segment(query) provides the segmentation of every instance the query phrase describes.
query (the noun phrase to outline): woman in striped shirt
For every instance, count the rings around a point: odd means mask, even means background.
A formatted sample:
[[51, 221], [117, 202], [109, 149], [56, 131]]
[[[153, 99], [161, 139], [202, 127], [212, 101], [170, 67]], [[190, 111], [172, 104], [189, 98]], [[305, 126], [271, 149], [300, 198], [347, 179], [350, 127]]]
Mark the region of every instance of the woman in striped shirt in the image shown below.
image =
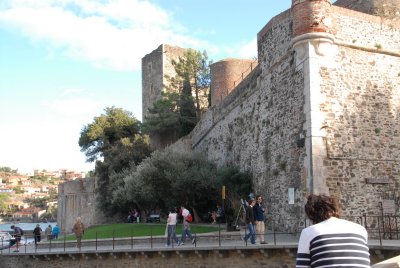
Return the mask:
[[314, 225], [308, 227], [303, 230], [300, 237], [298, 248], [296, 263], [296, 268], [313, 267], [370, 267], [369, 250], [367, 244], [367, 231], [363, 226], [343, 219], [339, 219], [339, 208], [336, 199], [325, 195], [315, 195], [311, 194], [308, 198], [305, 208], [305, 212]]

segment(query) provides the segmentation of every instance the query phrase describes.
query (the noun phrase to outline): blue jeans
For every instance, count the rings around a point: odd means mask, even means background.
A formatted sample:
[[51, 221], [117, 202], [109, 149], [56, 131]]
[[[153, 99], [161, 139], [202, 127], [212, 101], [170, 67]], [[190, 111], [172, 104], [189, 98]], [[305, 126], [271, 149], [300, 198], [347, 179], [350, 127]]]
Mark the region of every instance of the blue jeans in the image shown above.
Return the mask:
[[192, 236], [190, 230], [190, 225], [189, 223], [185, 221], [182, 226], [182, 231], [181, 242], [185, 242], [186, 238], [187, 237], [191, 239], [192, 239]]
[[176, 225], [168, 225], [167, 230], [168, 235], [167, 240], [167, 245], [169, 246], [171, 243], [171, 234], [176, 244], [178, 244], [179, 241], [176, 235]]
[[244, 239], [246, 243], [249, 238], [250, 238], [251, 243], [254, 244], [256, 243], [256, 239], [255, 226], [251, 223], [247, 224], [248, 226], [248, 230], [249, 232], [245, 235]]

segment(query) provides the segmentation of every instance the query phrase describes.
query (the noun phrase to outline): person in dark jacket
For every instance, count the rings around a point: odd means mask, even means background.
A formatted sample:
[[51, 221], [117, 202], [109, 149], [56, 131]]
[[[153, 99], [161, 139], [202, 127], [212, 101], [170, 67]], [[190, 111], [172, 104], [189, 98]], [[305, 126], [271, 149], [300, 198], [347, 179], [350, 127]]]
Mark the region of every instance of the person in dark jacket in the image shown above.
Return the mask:
[[256, 244], [255, 224], [254, 211], [254, 207], [256, 202], [254, 198], [251, 198], [248, 203], [250, 204], [246, 207], [246, 216], [245, 220], [248, 228], [248, 232], [243, 238], [243, 239], [247, 244], [247, 241], [250, 237], [251, 244]]
[[259, 236], [260, 242], [260, 244], [267, 244], [267, 242], [265, 242], [265, 218], [264, 214], [265, 212], [265, 208], [262, 203], [263, 200], [261, 195], [257, 195], [256, 198], [256, 203], [254, 207], [255, 227], [257, 236]]
[[37, 246], [37, 243], [41, 241], [41, 234], [42, 230], [39, 224], [37, 224], [33, 231], [34, 237], [35, 246]]
[[15, 252], [19, 252], [20, 242], [21, 244], [21, 238], [24, 233], [22, 229], [22, 228], [19, 227], [14, 225], [13, 226], [12, 224], [10, 228], [14, 230], [14, 236], [16, 240], [16, 250], [13, 251]]

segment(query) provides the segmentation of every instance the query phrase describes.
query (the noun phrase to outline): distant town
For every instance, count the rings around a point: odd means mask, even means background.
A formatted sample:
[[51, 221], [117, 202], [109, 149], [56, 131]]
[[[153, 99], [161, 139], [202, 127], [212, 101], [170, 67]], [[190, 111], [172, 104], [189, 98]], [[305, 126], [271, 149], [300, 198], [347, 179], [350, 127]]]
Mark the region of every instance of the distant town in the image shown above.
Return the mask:
[[60, 169], [56, 171], [39, 170], [35, 170], [30, 174], [22, 174], [8, 167], [0, 167], [0, 222], [39, 222], [56, 221], [57, 213], [58, 184], [71, 180], [82, 179], [86, 178], [86, 172], [80, 172], [64, 169]]

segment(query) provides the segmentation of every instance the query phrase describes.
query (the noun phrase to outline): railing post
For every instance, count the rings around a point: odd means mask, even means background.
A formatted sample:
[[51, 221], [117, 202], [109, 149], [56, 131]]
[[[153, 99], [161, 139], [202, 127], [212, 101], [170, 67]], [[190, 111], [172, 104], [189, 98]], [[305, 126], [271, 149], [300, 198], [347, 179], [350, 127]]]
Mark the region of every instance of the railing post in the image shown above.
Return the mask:
[[[49, 252], [51, 252], [52, 246], [52, 239], [49, 239]], [[50, 236], [47, 237], [50, 238]]]
[[112, 241], [113, 243], [112, 242], [113, 250], [115, 249], [115, 230], [113, 230], [113, 239]]
[[95, 237], [95, 248], [97, 252], [98, 246], [98, 233], [96, 230]]
[[367, 221], [366, 214], [364, 214], [364, 226], [367, 230], [368, 224], [367, 226]]
[[[153, 225], [150, 230], [150, 240], [151, 248], [153, 248], [153, 234], [152, 236], [153, 231], [152, 233]], [[173, 244], [172, 245], [173, 247]]]
[[63, 244], [64, 248], [64, 253], [66, 250], [66, 233], [64, 233], [64, 239], [63, 240], [64, 244], [63, 242], [64, 246]]
[[[245, 236], [244, 237], [248, 236], [247, 235], [247, 225], [246, 223], [245, 230]], [[248, 242], [247, 244], [247, 240], [245, 240], [245, 244], [247, 247]]]
[[218, 237], [219, 243], [219, 247], [221, 247], [221, 226], [220, 228], [221, 225], [219, 221], [219, 226], [218, 235], [219, 233]]
[[378, 218], [378, 231], [380, 243], [381, 247], [382, 245], [382, 241], [380, 228], [380, 224], [379, 215]]
[[133, 249], [133, 226], [131, 229], [131, 249]]
[[273, 230], [274, 244], [276, 247], [276, 227], [275, 220], [273, 220]]

